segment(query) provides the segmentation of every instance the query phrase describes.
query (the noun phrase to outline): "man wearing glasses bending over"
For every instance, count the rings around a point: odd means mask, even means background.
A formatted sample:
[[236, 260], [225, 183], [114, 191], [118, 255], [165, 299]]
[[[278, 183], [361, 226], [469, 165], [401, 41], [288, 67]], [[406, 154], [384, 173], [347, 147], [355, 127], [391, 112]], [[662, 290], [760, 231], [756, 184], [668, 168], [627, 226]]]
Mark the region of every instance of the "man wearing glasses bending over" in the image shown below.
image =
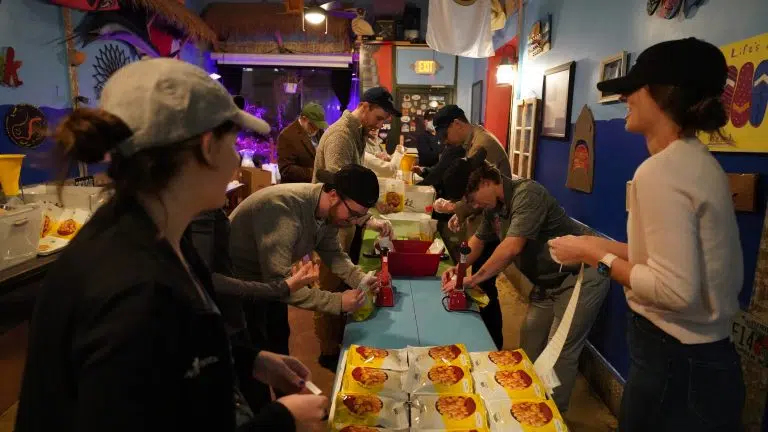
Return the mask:
[[291, 271], [292, 265], [314, 251], [326, 267], [353, 289], [343, 292], [332, 292], [306, 287], [294, 291], [286, 300], [244, 305], [250, 334], [256, 347], [287, 354], [290, 330], [287, 315], [287, 304], [321, 313], [339, 316], [345, 312], [352, 312], [361, 306], [365, 299], [363, 291], [375, 282], [375, 278], [366, 276], [351, 260], [338, 241], [338, 230], [348, 227], [361, 226], [368, 222], [368, 210], [376, 204], [379, 192], [377, 177], [371, 170], [358, 165], [347, 165], [334, 174], [324, 170], [315, 173], [322, 184], [299, 183], [274, 185], [254, 193], [241, 203], [230, 216], [231, 222], [230, 252], [235, 276], [243, 280], [270, 281], [285, 278]]

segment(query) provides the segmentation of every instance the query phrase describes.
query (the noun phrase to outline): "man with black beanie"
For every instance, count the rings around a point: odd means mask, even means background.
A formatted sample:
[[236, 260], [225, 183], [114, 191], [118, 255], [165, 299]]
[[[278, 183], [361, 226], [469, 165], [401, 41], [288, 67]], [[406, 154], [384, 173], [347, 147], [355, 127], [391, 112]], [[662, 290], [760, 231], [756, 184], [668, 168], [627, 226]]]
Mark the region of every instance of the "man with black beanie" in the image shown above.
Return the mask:
[[[285, 278], [290, 273], [292, 265], [315, 251], [327, 268], [353, 289], [342, 292], [332, 292], [306, 287], [296, 290], [285, 301], [256, 304], [264, 311], [248, 314], [248, 326], [254, 343], [260, 348], [287, 354], [290, 331], [286, 304], [327, 314], [336, 315], [356, 310], [365, 301], [363, 290], [375, 282], [375, 278], [369, 277], [353, 263], [339, 243], [338, 232], [340, 228], [363, 226], [368, 220], [368, 210], [375, 205], [379, 195], [378, 179], [370, 169], [355, 164], [345, 166], [334, 174], [321, 169], [315, 173], [320, 183], [315, 184], [303, 183], [280, 184], [265, 188], [251, 195], [238, 206], [230, 216], [231, 224], [230, 252], [235, 276], [241, 279], [266, 282]], [[254, 322], [258, 318], [264, 322]]]

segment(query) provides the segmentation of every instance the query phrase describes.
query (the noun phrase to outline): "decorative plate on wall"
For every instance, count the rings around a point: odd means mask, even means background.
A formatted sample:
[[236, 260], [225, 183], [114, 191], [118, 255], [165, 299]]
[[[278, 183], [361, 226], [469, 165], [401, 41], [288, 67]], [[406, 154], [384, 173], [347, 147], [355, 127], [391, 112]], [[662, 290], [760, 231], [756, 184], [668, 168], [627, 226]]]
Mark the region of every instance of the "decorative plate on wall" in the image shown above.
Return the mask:
[[5, 116], [5, 129], [6, 133], [12, 142], [17, 145], [24, 148], [34, 148], [40, 145], [44, 140], [47, 135], [47, 121], [44, 114], [38, 107], [27, 104], [20, 104], [12, 107]]
[[96, 96], [100, 99], [101, 93], [106, 82], [117, 70], [133, 61], [118, 44], [108, 44], [99, 50], [99, 52], [95, 58], [93, 77], [96, 83], [94, 89]]

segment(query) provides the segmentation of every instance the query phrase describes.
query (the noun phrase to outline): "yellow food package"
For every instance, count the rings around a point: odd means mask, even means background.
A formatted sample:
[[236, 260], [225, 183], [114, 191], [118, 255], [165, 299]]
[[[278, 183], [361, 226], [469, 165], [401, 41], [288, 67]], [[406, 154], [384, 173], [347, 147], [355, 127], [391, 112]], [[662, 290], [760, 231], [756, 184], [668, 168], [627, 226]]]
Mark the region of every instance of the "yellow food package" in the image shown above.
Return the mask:
[[404, 349], [381, 349], [372, 347], [356, 345], [351, 345], [347, 355], [347, 368], [351, 367], [360, 366], [397, 371], [408, 371], [408, 366], [407, 351]]
[[379, 197], [377, 207], [380, 205], [392, 212], [402, 212], [405, 204], [405, 184], [403, 180], [384, 178], [379, 178]]
[[342, 391], [345, 393], [367, 393], [391, 397], [400, 400], [407, 400], [407, 395], [404, 389], [404, 380], [406, 373], [401, 371], [395, 371], [362, 366], [350, 366], [346, 368], [342, 382]]
[[405, 432], [409, 430], [407, 428], [403, 429], [394, 429], [375, 427], [362, 425], [350, 424], [342, 424], [333, 428], [337, 432]]
[[444, 395], [413, 395], [411, 403], [411, 430], [438, 429], [436, 430], [469, 430], [487, 427], [487, 418], [485, 406], [479, 396], [472, 394], [448, 394]]
[[445, 394], [470, 393], [474, 392], [472, 378], [468, 368], [460, 366], [447, 364], [436, 364], [427, 369], [422, 369], [416, 363], [411, 365], [406, 380], [406, 388], [409, 393], [416, 394]]
[[410, 365], [416, 364], [423, 369], [427, 369], [433, 365], [439, 364], [444, 365], [452, 365], [463, 366], [469, 369], [472, 368], [469, 355], [464, 344], [454, 344], [449, 345], [426, 347], [408, 347], [408, 357]]
[[475, 352], [469, 353], [472, 365], [473, 371], [483, 371], [494, 372], [501, 369], [517, 368], [522, 367], [533, 370], [533, 366], [528, 357], [522, 349], [516, 350], [508, 350], [485, 352]]
[[488, 401], [495, 400], [508, 400], [512, 401], [521, 399], [540, 398], [546, 398], [546, 393], [545, 388], [539, 379], [536, 374], [524, 367], [514, 369], [500, 369], [495, 372], [485, 371], [477, 371], [472, 374], [475, 384], [476, 392], [482, 396], [484, 400]]
[[86, 223], [90, 216], [90, 212], [80, 209], [64, 209], [55, 224], [49, 231], [47, 235], [69, 240], [73, 238], [82, 227]]
[[487, 403], [489, 420], [492, 432], [566, 432], [568, 429], [553, 401], [533, 398], [514, 401], [491, 401]]
[[378, 395], [354, 393], [339, 393], [336, 400], [333, 424], [338, 425], [351, 424], [365, 426], [374, 426], [395, 429], [403, 429], [408, 428], [408, 413], [406, 407], [406, 401], [401, 401]]
[[480, 308], [484, 308], [490, 303], [490, 299], [486, 293], [480, 289], [476, 287], [471, 287], [466, 290], [467, 296], [471, 298]]
[[371, 316], [375, 309], [375, 298], [376, 294], [370, 291], [365, 294], [366, 296], [365, 301], [361, 307], [354, 311], [351, 315], [354, 321], [358, 322], [366, 320]]

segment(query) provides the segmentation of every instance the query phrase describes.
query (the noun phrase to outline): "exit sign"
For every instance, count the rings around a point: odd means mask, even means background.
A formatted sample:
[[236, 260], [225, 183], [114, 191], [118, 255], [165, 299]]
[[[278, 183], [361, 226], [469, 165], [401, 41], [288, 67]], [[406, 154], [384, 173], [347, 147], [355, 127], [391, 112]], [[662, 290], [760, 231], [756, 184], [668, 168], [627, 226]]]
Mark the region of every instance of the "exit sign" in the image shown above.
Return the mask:
[[436, 74], [440, 67], [439, 63], [434, 60], [418, 60], [412, 65], [413, 69], [416, 74], [427, 75], [432, 75]]

